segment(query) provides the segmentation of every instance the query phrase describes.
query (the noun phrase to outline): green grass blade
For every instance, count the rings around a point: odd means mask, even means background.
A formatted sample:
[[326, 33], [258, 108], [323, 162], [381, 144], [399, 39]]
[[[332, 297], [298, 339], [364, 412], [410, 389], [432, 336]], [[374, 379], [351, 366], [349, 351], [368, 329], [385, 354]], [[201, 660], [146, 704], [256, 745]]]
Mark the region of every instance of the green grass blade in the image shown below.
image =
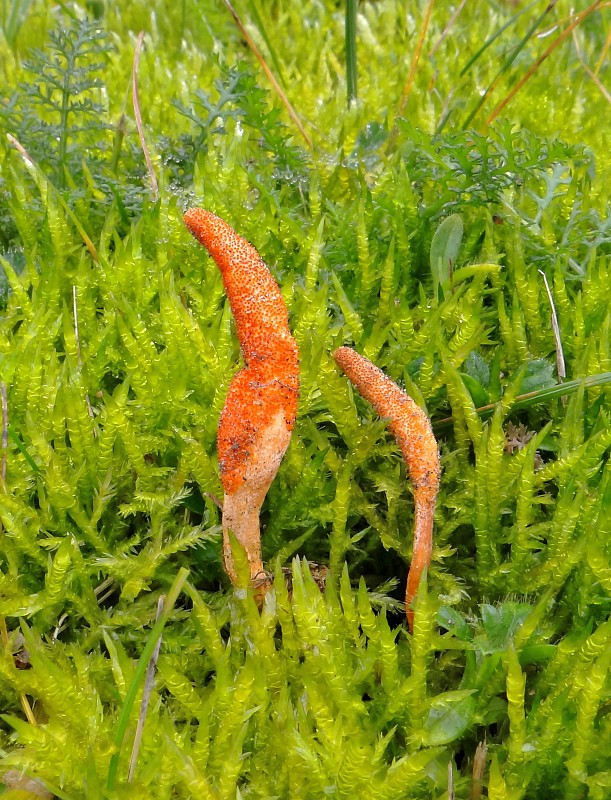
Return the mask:
[[[611, 382], [611, 371], [567, 382], [550, 387], [519, 395], [511, 406], [511, 411], [521, 410], [529, 407], [547, 402], [557, 398], [575, 393], [582, 386], [587, 389], [598, 387]], [[496, 407], [495, 403], [475, 409], [479, 416], [485, 418], [491, 415]], [[440, 430], [452, 424], [453, 416], [432, 423], [435, 430]]]
[[116, 751], [111, 758], [107, 778], [107, 790], [112, 792], [115, 784], [122, 744], [128, 727], [131, 711], [135, 701], [137, 693], [144, 680], [147, 667], [158, 640], [189, 574], [187, 569], [181, 568], [168, 593], [167, 598], [159, 618], [150, 633], [137, 665], [132, 681], [128, 689], [118, 722], [115, 743]]
[[12, 0], [8, 14], [6, 14], [6, 6], [3, 2], [5, 12], [3, 16], [3, 23], [4, 35], [8, 44], [12, 47], [14, 46], [19, 32], [26, 19], [31, 1], [32, 0]]
[[463, 77], [470, 69], [473, 65], [486, 50], [490, 46], [503, 34], [505, 30], [515, 23], [519, 17], [538, 3], [538, 0], [535, 0], [523, 8], [514, 15], [495, 33], [488, 39], [484, 43], [468, 61], [459, 74], [459, 77]]
[[497, 74], [481, 96], [476, 104], [465, 120], [462, 126], [463, 130], [467, 128], [473, 119], [484, 104], [488, 96], [496, 87], [503, 76], [509, 69], [527, 43], [532, 37], [540, 24], [556, 4], [556, 0], [552, 0], [532, 24], [525, 35], [504, 62]]
[[35, 474], [36, 473], [40, 472], [40, 469], [28, 452], [18, 433], [14, 430], [9, 423], [7, 430], [9, 435]]
[[357, 69], [356, 36], [357, 0], [346, 0], [345, 29], [346, 72], [347, 88], [347, 100], [349, 105], [357, 99]]

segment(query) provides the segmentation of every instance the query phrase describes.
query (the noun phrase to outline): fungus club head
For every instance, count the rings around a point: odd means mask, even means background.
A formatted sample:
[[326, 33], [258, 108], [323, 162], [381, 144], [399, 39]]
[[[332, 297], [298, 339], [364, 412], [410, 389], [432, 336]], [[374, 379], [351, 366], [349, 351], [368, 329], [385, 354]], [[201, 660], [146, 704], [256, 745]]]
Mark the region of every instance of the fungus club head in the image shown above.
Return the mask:
[[203, 209], [196, 208], [187, 210], [184, 216], [186, 226], [197, 240], [205, 246], [220, 270], [236, 324], [236, 329], [246, 363], [257, 353], [256, 342], [274, 337], [291, 337], [288, 325], [288, 314], [279, 287], [255, 248], [245, 239], [237, 234], [225, 221]]
[[393, 381], [367, 359], [348, 347], [341, 347], [333, 353], [334, 359], [363, 397], [370, 402], [381, 417], [388, 420], [388, 426], [400, 447], [414, 491], [415, 516], [413, 557], [406, 586], [406, 613], [410, 630], [413, 630], [413, 611], [411, 607], [423, 571], [430, 564], [432, 547], [433, 518], [440, 475], [438, 447], [428, 418], [422, 409]]

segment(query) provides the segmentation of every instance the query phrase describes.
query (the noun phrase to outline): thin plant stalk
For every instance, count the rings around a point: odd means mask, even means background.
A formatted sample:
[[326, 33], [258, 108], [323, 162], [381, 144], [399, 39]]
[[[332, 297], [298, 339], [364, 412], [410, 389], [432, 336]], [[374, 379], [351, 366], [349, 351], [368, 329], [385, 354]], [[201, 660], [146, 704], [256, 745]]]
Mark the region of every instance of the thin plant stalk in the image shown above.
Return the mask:
[[229, 0], [223, 0], [224, 4], [232, 16], [247, 44], [259, 62], [262, 68], [285, 107], [289, 115], [297, 127], [309, 148], [312, 148], [312, 140], [305, 130], [297, 114], [294, 109], [265, 60], [263, 56], [255, 43], [248, 33], [241, 19], [233, 7]]
[[557, 372], [560, 383], [566, 378], [566, 370], [561, 335], [553, 297], [545, 272], [538, 270], [543, 279], [551, 311], [551, 321], [555, 344]]
[[590, 68], [586, 62], [584, 55], [579, 44], [575, 29], [572, 32], [573, 41], [578, 58], [581, 65], [584, 70], [589, 76], [595, 84], [607, 102], [611, 103], [611, 94], [607, 89], [599, 78], [596, 72], [590, 69]]
[[435, 53], [447, 37], [450, 31], [467, 3], [467, 0], [463, 0], [458, 7], [457, 7], [437, 41], [431, 49], [428, 55], [429, 59], [432, 58]]
[[40, 469], [27, 450], [19, 435], [9, 423], [8, 430], [8, 434], [24, 457], [34, 474], [40, 473]]
[[110, 170], [115, 174], [117, 174], [119, 166], [124, 138], [127, 133], [127, 107], [132, 85], [132, 80], [128, 81], [126, 91], [124, 96], [121, 114], [115, 128], [110, 166]]
[[56, 198], [66, 214], [75, 226], [92, 257], [95, 262], [99, 263], [100, 259], [99, 255], [91, 239], [76, 216], [63, 197], [61, 193], [29, 154], [20, 142], [12, 134], [7, 134], [7, 138], [12, 147], [18, 151], [22, 157], [29, 171], [35, 175], [39, 184], [44, 185], [48, 192], [49, 188], [55, 194]]
[[71, 79], [70, 70], [67, 68], [64, 74], [61, 96], [60, 123], [59, 152], [59, 163], [61, 166], [59, 173], [59, 187], [61, 190], [65, 189], [65, 169], [68, 144], [68, 122], [70, 111], [70, 103], [71, 99], [70, 90], [70, 83]]
[[[611, 372], [606, 372], [567, 382], [544, 389], [537, 390], [517, 396], [511, 407], [511, 411], [517, 411], [550, 401], [554, 399], [575, 393], [582, 385], [587, 389], [597, 388], [611, 382]], [[482, 417], [491, 416], [498, 403], [491, 403], [476, 409], [476, 413]], [[453, 416], [432, 422], [433, 429], [437, 430], [451, 425], [454, 420]]]
[[611, 92], [609, 92], [601, 81], [598, 77], [596, 73], [592, 71], [584, 61], [580, 60], [581, 65], [585, 71], [593, 81], [607, 102], [611, 104]]
[[594, 71], [597, 76], [603, 64], [606, 63], [607, 54], [611, 46], [611, 29], [610, 29], [607, 36], [606, 40], [599, 57], [594, 70]]
[[346, 0], [345, 27], [346, 74], [347, 90], [347, 98], [348, 106], [357, 100], [357, 68], [356, 35], [357, 11], [357, 0]]
[[280, 82], [282, 85], [286, 85], [280, 62], [275, 49], [270, 39], [256, 4], [253, 0], [249, 0], [249, 8], [255, 23], [264, 41], [267, 48]]
[[144, 134], [144, 129], [140, 106], [138, 88], [138, 75], [140, 54], [145, 34], [142, 30], [138, 35], [134, 54], [132, 76], [132, 99], [135, 119], [139, 137], [145, 160], [149, 177], [154, 202], [157, 201], [159, 194], [158, 183], [154, 169], [148, 150]]
[[113, 140], [113, 147], [110, 165], [110, 169], [113, 174], [117, 174], [120, 160], [123, 142], [127, 131], [126, 117], [123, 111], [115, 127], [115, 132]]
[[486, 766], [487, 754], [487, 745], [486, 740], [478, 743], [473, 760], [472, 775], [472, 780], [470, 796], [470, 800], [480, 800], [482, 793], [483, 780]]
[[160, 636], [188, 577], [189, 571], [181, 567], [168, 593], [162, 612], [150, 633], [137, 665], [125, 698], [118, 721], [114, 744], [116, 749], [110, 760], [107, 778], [107, 788], [109, 792], [114, 790], [123, 741], [127, 731], [132, 710], [138, 691], [143, 684], [147, 668]]
[[596, 0], [590, 7], [580, 14], [576, 16], [574, 21], [557, 37], [540, 57], [535, 62], [522, 78], [520, 79], [506, 96], [494, 109], [486, 121], [487, 126], [491, 124], [533, 75], [539, 67], [549, 56], [572, 32], [581, 22], [598, 9], [601, 4], [602, 0]]
[[12, 47], [14, 46], [19, 32], [26, 19], [31, 0], [12, 0], [9, 9], [8, 14], [6, 13], [7, 3], [3, 3], [3, 16], [2, 25], [4, 36], [8, 44]]
[[[147, 667], [142, 696], [140, 710], [130, 761], [128, 776], [128, 782], [132, 781], [136, 766], [147, 714], [153, 687], [156, 666], [160, 650], [162, 638], [160, 634], [152, 654]], [[164, 606], [165, 595], [161, 595], [158, 599], [156, 622], [158, 622]]]
[[32, 725], [37, 726], [38, 724], [32, 708], [27, 697], [24, 693], [20, 693], [20, 702], [25, 715], [28, 721]]
[[3, 380], [0, 384], [1, 409], [2, 423], [2, 435], [1, 439], [2, 453], [0, 471], [0, 478], [3, 488], [6, 481], [7, 460], [8, 446], [8, 413], [7, 390], [6, 384]]
[[[541, 23], [554, 7], [556, 4], [557, 0], [552, 0], [543, 11], [535, 20], [509, 57], [504, 62], [493, 80], [486, 89], [463, 123], [462, 128], [466, 129], [484, 104], [490, 94], [496, 87], [528, 42], [531, 39]], [[488, 120], [486, 124], [491, 124]]]
[[[420, 61], [420, 57], [431, 17], [435, 0], [428, 0], [416, 46], [406, 83], [401, 96], [395, 117], [400, 117], [405, 109], [410, 96]], [[397, 137], [397, 128], [395, 124], [388, 140], [389, 147], [392, 147]]]
[[512, 25], [526, 12], [539, 3], [539, 0], [533, 0], [533, 1], [513, 15], [505, 24], [488, 39], [484, 43], [467, 62], [459, 74], [459, 77], [463, 77], [470, 69], [473, 65], [486, 50], [489, 47]]
[[[82, 360], [80, 342], [78, 319], [78, 317], [76, 286], [74, 284], [72, 288], [73, 306], [73, 314], [75, 338], [77, 350], [78, 366], [79, 371], [82, 375]], [[88, 392], [85, 393], [85, 398], [89, 416], [93, 421], [94, 415]], [[96, 430], [94, 427], [94, 436], [98, 435]]]

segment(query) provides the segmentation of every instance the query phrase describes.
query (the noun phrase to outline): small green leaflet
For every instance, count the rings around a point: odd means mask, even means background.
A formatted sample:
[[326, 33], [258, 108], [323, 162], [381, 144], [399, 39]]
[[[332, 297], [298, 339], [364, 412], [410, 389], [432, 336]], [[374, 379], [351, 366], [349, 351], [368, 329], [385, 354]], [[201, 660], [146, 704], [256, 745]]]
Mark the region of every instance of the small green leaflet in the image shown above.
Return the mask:
[[434, 292], [434, 302], [437, 303], [440, 285], [446, 297], [450, 292], [452, 270], [456, 265], [463, 234], [463, 223], [460, 214], [451, 214], [439, 225], [432, 238], [430, 253], [430, 261]]

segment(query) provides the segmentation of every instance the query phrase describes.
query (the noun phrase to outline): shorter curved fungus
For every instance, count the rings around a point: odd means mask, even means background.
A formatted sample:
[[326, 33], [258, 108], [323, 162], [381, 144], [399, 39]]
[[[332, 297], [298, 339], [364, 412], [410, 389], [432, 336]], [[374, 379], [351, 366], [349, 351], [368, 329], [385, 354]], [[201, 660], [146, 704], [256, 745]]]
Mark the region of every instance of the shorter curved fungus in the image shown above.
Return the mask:
[[423, 570], [430, 565], [432, 546], [433, 517], [440, 478], [440, 467], [438, 447], [428, 417], [416, 403], [374, 364], [348, 347], [340, 347], [333, 354], [335, 361], [364, 398], [370, 402], [380, 417], [388, 420], [388, 426], [400, 447], [413, 488], [415, 512], [413, 555], [407, 580], [405, 601], [408, 624], [412, 632], [414, 615], [412, 605]]
[[229, 536], [231, 530], [246, 551], [256, 597], [261, 600], [271, 584], [262, 565], [259, 515], [261, 506], [288, 446], [296, 416], [299, 391], [299, 355], [297, 345], [289, 330], [287, 310], [277, 284], [256, 250], [220, 218], [202, 209], [188, 209], [183, 220], [191, 232], [207, 249], [219, 268], [233, 314], [245, 366], [236, 374], [231, 382], [218, 427], [217, 442], [221, 480], [225, 493], [223, 505], [223, 552], [225, 568], [234, 586], [238, 580], [233, 561]]

